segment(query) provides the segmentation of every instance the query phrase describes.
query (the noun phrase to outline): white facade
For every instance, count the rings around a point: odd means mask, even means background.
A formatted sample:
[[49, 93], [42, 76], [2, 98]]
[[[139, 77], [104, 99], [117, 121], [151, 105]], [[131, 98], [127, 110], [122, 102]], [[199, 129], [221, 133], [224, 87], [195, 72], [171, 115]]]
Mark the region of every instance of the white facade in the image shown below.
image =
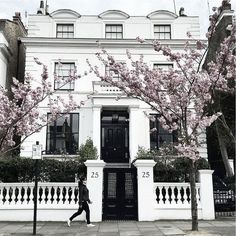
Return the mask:
[[[78, 70], [78, 74], [82, 74], [89, 69], [85, 60], [88, 59], [92, 65], [97, 65], [101, 72], [105, 71], [104, 65], [98, 61], [95, 54], [104, 48], [118, 60], [125, 62], [127, 60], [126, 53], [126, 49], [129, 49], [133, 56], [138, 58], [143, 53], [144, 59], [149, 65], [169, 63], [164, 56], [155, 52], [151, 46], [144, 46], [137, 42], [136, 38], [138, 37], [149, 39], [154, 39], [154, 25], [168, 26], [170, 38], [161, 40], [163, 44], [169, 44], [173, 50], [181, 51], [187, 38], [186, 34], [188, 30], [196, 39], [200, 37], [199, 21], [198, 17], [179, 17], [173, 13], [168, 11], [155, 11], [145, 16], [132, 16], [120, 11], [106, 11], [97, 16], [82, 16], [75, 11], [62, 9], [47, 15], [42, 14], [30, 15], [28, 25], [28, 37], [21, 39], [26, 48], [26, 72], [28, 72], [38, 79], [41, 73], [41, 68], [34, 61], [34, 57], [38, 58], [41, 62], [48, 66], [49, 77], [53, 85], [55, 64], [60, 59], [62, 63], [74, 63]], [[88, 137], [91, 137], [99, 152], [99, 158], [101, 158], [104, 131], [101, 121], [103, 112], [124, 112], [128, 115], [127, 122], [128, 135], [126, 138], [128, 141], [129, 163], [134, 159], [139, 146], [150, 148], [150, 129], [149, 120], [143, 112], [152, 113], [147, 105], [137, 100], [123, 96], [118, 100], [115, 98], [122, 93], [118, 90], [109, 86], [104, 86], [94, 74], [89, 74], [75, 82], [74, 90], [70, 91], [74, 96], [77, 101], [85, 101], [85, 103], [79, 110], [72, 113], [79, 113], [79, 131], [78, 146], [85, 142]], [[30, 137], [23, 143], [22, 147], [21, 156], [31, 157], [32, 153], [32, 145], [38, 140], [43, 146], [43, 150], [48, 149], [46, 142], [47, 136], [47, 129], [46, 127], [38, 133]], [[110, 39], [106, 38], [106, 25], [121, 25], [123, 37], [119, 39]], [[73, 29], [73, 36], [69, 38], [61, 38], [57, 37], [58, 29], [58, 25], [70, 25]], [[203, 158], [207, 158], [206, 148], [201, 148], [200, 152]], [[56, 93], [61, 96], [66, 96], [68, 91], [58, 90]], [[96, 95], [92, 96], [90, 100], [86, 97], [96, 91], [97, 91]], [[41, 107], [45, 113], [47, 112], [46, 103]]]

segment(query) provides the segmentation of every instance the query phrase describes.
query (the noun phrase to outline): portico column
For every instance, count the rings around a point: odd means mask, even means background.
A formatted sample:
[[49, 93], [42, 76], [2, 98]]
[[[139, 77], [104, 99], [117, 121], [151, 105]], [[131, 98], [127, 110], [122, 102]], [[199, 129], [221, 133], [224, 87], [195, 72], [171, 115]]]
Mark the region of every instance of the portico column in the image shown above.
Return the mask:
[[93, 142], [94, 146], [96, 146], [98, 153], [98, 159], [100, 159], [101, 145], [101, 107], [103, 106], [99, 105], [97, 105], [93, 107]]
[[138, 146], [139, 126], [140, 125], [137, 121], [139, 107], [138, 105], [136, 106], [130, 106], [129, 109], [129, 141], [130, 157], [130, 161], [134, 160], [134, 159], [136, 155], [138, 150]]

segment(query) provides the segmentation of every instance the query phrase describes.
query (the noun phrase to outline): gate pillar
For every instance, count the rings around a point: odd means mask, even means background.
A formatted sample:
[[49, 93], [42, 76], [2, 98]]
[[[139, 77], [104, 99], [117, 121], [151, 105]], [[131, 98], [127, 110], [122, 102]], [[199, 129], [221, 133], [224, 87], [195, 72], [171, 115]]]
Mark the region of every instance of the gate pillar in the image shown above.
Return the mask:
[[211, 220], [215, 219], [214, 199], [213, 192], [213, 188], [212, 175], [214, 171], [212, 170], [205, 169], [203, 170], [199, 170], [200, 186], [200, 191], [202, 210], [202, 216], [203, 220]]
[[90, 217], [92, 222], [98, 222], [102, 221], [102, 203], [103, 183], [103, 169], [106, 163], [102, 160], [88, 160], [84, 163], [87, 167], [87, 186], [89, 190], [89, 195], [90, 199], [93, 203], [90, 206]]
[[138, 220], [141, 221], [153, 221], [154, 219], [154, 210], [155, 202], [154, 187], [153, 172], [153, 168], [156, 163], [152, 160], [136, 160], [134, 164], [137, 168], [138, 196]]

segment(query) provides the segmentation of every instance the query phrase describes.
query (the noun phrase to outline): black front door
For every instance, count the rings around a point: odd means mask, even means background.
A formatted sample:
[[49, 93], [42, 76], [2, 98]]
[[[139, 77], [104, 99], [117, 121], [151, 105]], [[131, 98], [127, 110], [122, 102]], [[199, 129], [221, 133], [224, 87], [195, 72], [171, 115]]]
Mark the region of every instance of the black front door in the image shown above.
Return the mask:
[[104, 182], [103, 205], [103, 220], [137, 220], [137, 173], [136, 168], [126, 168], [122, 169], [116, 168], [108, 168], [104, 170]]
[[113, 113], [112, 111], [108, 112], [107, 111], [102, 113], [101, 134], [101, 155], [103, 160], [108, 163], [128, 163], [129, 161], [129, 132], [128, 113], [126, 112], [119, 112]]

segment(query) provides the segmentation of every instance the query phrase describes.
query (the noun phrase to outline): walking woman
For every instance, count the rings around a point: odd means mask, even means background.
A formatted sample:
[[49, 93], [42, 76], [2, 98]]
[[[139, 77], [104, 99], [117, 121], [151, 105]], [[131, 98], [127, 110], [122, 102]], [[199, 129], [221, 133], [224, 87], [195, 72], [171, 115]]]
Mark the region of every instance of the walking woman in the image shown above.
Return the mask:
[[93, 227], [96, 225], [91, 224], [90, 219], [90, 210], [88, 204], [92, 204], [92, 202], [89, 198], [89, 191], [86, 185], [87, 183], [87, 181], [85, 177], [81, 177], [79, 181], [79, 206], [78, 211], [73, 214], [73, 215], [68, 219], [67, 224], [69, 228], [72, 221], [76, 216], [80, 215], [83, 211], [83, 209], [86, 213], [87, 228], [88, 227]]

